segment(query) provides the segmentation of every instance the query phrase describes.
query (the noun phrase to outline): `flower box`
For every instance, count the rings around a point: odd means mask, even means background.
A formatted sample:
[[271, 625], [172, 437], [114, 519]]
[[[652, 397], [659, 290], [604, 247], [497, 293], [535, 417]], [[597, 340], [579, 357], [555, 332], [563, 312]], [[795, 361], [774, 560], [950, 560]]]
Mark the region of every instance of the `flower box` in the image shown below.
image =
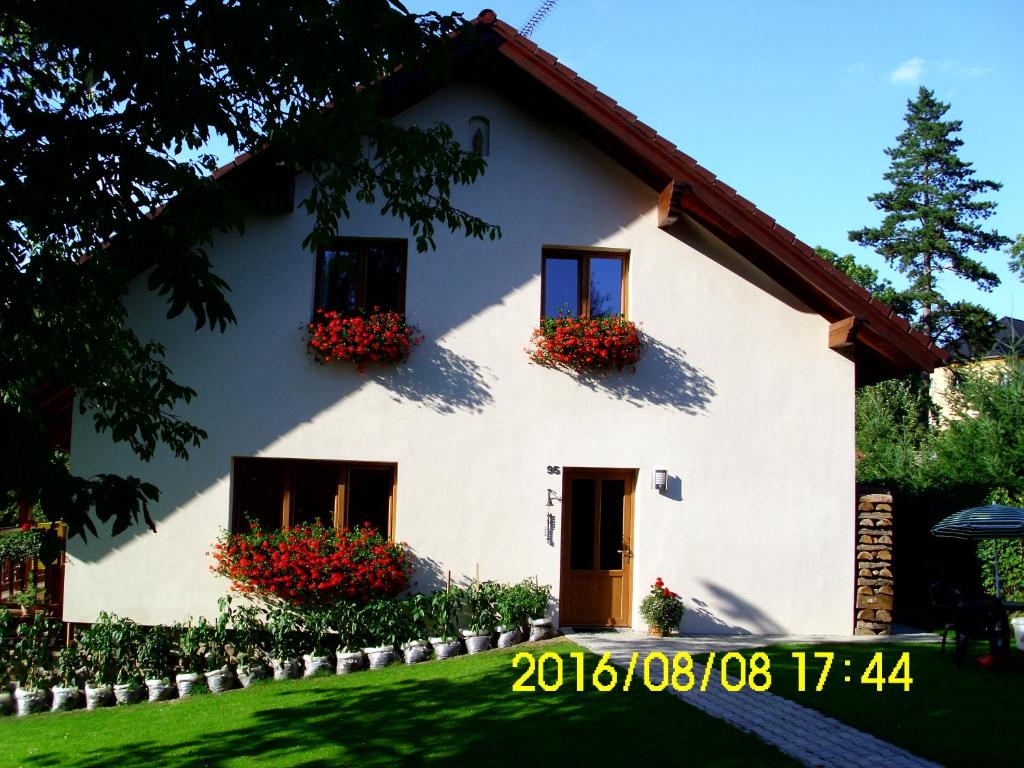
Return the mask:
[[528, 351], [533, 362], [546, 367], [568, 370], [580, 373], [587, 372], [605, 373], [614, 370], [621, 371], [627, 367], [634, 371], [644, 346], [643, 339], [637, 325], [621, 316], [613, 316], [592, 318], [560, 316], [543, 318], [538, 328], [533, 331], [532, 344]]
[[309, 338], [307, 344], [316, 361], [325, 364], [337, 361], [347, 361], [355, 363], [359, 372], [364, 372], [367, 364], [391, 365], [406, 361], [409, 357], [412, 348], [422, 342], [422, 337], [416, 337], [416, 328], [408, 324], [402, 312], [382, 311], [376, 306], [373, 313], [348, 316], [330, 310], [316, 309], [314, 321], [308, 324]]

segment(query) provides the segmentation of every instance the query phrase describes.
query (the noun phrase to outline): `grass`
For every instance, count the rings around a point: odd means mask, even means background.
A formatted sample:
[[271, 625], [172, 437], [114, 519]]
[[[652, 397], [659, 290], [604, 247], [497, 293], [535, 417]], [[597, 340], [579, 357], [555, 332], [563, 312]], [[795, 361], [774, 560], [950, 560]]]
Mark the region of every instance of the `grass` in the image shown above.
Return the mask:
[[[1013, 664], [1007, 669], [981, 668], [976, 661], [979, 654], [987, 652], [987, 645], [979, 644], [959, 673], [955, 668], [950, 645], [942, 657], [937, 644], [885, 644], [784, 645], [762, 649], [771, 660], [771, 693], [779, 694], [931, 760], [947, 766], [997, 765], [1012, 761], [1015, 739], [1024, 723], [1024, 654], [1013, 650]], [[882, 652], [884, 675], [889, 676], [902, 653], [907, 652], [912, 683], [905, 693], [903, 686], [886, 684], [879, 693], [875, 686], [859, 683], [874, 654]], [[825, 661], [814, 657], [814, 652], [834, 652], [834, 662], [822, 692], [814, 692]], [[797, 691], [797, 660], [790, 655], [795, 651], [806, 651], [806, 692]], [[742, 651], [748, 658], [755, 650]], [[843, 681], [848, 674], [852, 682]]]
[[[576, 692], [575, 666], [567, 655], [582, 650], [570, 642], [559, 640], [450, 660], [343, 676], [273, 683], [246, 690], [176, 701], [86, 712], [56, 713], [0, 722], [4, 765], [141, 768], [157, 765], [168, 768], [190, 765], [219, 767], [260, 765], [295, 766], [462, 764], [466, 765], [613, 764], [664, 766], [680, 762], [704, 766], [790, 766], [797, 765], [770, 746], [663, 693], [654, 694], [637, 685], [628, 692], [596, 693], [588, 678], [598, 658], [586, 653], [587, 690]], [[526, 668], [512, 669], [514, 653], [552, 651], [564, 656], [565, 680], [559, 692], [512, 693], [512, 685]]]

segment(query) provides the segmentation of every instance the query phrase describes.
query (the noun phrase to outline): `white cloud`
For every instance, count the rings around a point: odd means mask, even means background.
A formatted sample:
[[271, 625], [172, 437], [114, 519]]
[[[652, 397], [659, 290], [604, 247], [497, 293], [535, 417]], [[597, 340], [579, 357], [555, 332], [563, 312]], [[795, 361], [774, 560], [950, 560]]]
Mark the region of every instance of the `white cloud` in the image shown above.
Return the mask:
[[964, 70], [966, 75], [970, 77], [977, 77], [989, 74], [995, 71], [995, 67], [991, 66], [980, 67], [972, 66], [973, 67], [968, 67]]
[[923, 59], [915, 57], [903, 62], [888, 75], [891, 83], [917, 83], [924, 69], [925, 63]]

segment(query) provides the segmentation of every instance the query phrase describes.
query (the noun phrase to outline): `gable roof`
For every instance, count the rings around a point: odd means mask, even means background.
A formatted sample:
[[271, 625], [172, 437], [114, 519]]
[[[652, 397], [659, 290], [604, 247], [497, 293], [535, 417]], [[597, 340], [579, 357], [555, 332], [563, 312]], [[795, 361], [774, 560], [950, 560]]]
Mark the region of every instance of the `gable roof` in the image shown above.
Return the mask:
[[[690, 216], [832, 324], [829, 346], [844, 350], [855, 359], [858, 385], [918, 371], [930, 371], [946, 362], [947, 353], [868, 292], [815, 253], [813, 249], [630, 112], [486, 9], [473, 23], [483, 44], [466, 44], [460, 52], [454, 77], [486, 83], [530, 110], [564, 122], [660, 194], [660, 226], [669, 231], [680, 216]], [[382, 108], [393, 115], [443, 86], [407, 70], [395, 73], [383, 83]], [[238, 158], [214, 173], [217, 178], [233, 175], [260, 158], [259, 154]]]

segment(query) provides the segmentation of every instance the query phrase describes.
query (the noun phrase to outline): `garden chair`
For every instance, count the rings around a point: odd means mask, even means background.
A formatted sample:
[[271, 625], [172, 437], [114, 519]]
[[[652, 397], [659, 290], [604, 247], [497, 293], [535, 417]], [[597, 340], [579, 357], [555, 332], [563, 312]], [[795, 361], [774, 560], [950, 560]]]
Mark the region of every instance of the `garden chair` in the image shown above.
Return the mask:
[[992, 655], [998, 660], [1005, 663], [1009, 661], [1009, 623], [1006, 610], [1001, 601], [990, 595], [964, 597], [958, 590], [954, 590], [955, 600], [954, 624], [955, 636], [955, 662], [958, 669], [962, 667], [971, 640], [988, 640]]
[[956, 589], [948, 585], [940, 582], [935, 582], [929, 586], [929, 596], [930, 602], [943, 626], [941, 642], [940, 655], [944, 655], [948, 635], [952, 630], [955, 634]]

